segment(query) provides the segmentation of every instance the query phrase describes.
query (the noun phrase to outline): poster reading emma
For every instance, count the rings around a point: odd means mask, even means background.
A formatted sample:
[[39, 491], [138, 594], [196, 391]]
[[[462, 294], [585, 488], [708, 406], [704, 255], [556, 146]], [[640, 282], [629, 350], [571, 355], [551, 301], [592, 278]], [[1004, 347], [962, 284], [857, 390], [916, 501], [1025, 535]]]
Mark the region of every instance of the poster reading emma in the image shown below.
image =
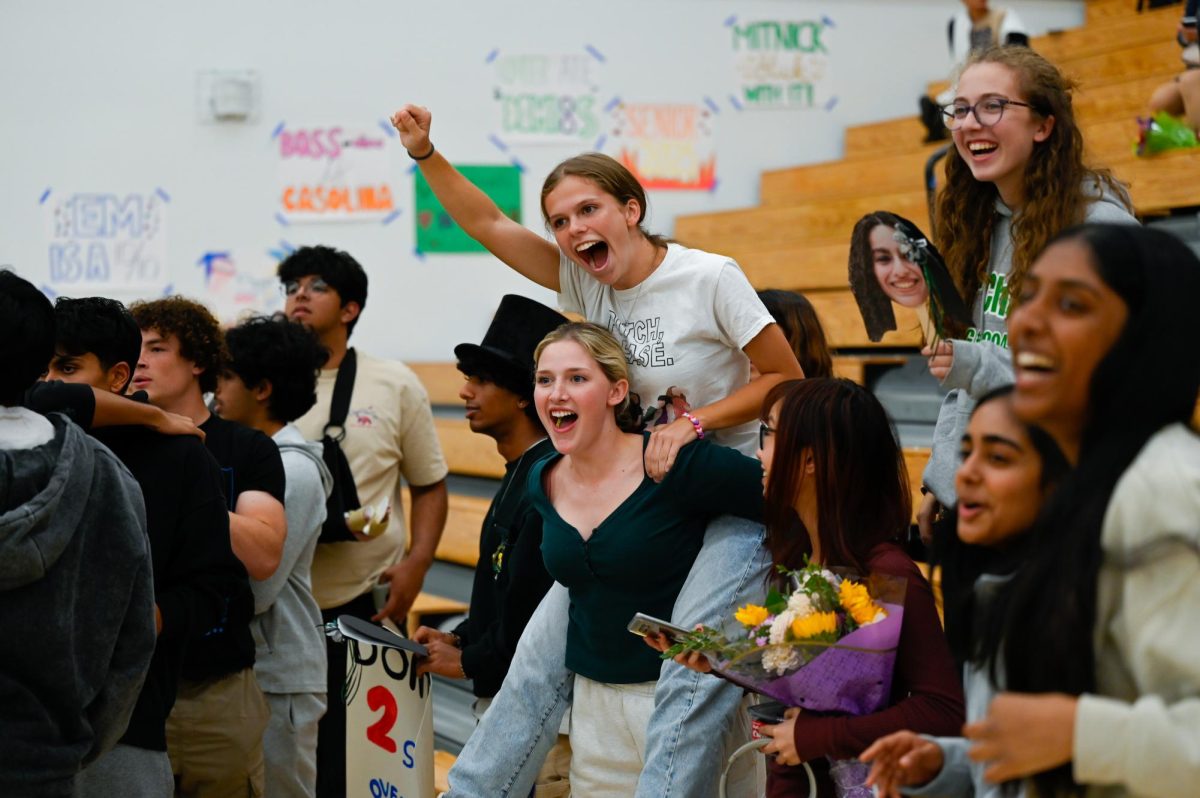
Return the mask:
[[347, 724], [346, 752], [347, 798], [426, 798], [434, 793], [433, 744], [431, 682], [429, 675], [416, 676], [414, 655], [401, 649], [347, 639], [348, 675], [346, 684]]
[[309, 125], [305, 126], [281, 126], [274, 137], [277, 160], [278, 187], [277, 212], [289, 222], [320, 221], [375, 221], [386, 217], [395, 210], [393, 190], [387, 178], [391, 171], [391, 140], [381, 127], [365, 125]]
[[716, 159], [711, 112], [708, 108], [692, 104], [676, 104], [620, 103], [613, 111], [612, 141], [616, 151], [615, 157], [631, 171], [646, 189], [712, 191], [716, 185]]

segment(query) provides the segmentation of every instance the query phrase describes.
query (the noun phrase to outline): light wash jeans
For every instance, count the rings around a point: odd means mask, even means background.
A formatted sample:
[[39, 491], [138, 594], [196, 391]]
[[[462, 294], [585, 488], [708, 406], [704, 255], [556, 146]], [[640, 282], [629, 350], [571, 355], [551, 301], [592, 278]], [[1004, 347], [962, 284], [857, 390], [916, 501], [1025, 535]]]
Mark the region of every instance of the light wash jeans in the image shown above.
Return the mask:
[[[449, 772], [449, 789], [444, 798], [524, 798], [529, 795], [544, 758], [557, 739], [559, 726], [571, 700], [574, 675], [564, 667], [569, 600], [566, 589], [556, 582], [533, 614], [520, 640], [504, 684]], [[728, 682], [665, 661], [655, 692], [655, 709], [647, 729], [646, 763], [638, 783], [637, 798], [713, 798], [727, 755], [749, 738], [741, 707], [742, 689]], [[763, 525], [726, 515], [709, 524], [701, 550], [675, 604], [672, 622], [689, 628], [698, 622], [719, 627], [730, 618], [739, 604], [761, 602], [771, 561], [763, 546]], [[743, 757], [748, 773], [731, 774], [731, 782], [754, 778], [752, 757]]]

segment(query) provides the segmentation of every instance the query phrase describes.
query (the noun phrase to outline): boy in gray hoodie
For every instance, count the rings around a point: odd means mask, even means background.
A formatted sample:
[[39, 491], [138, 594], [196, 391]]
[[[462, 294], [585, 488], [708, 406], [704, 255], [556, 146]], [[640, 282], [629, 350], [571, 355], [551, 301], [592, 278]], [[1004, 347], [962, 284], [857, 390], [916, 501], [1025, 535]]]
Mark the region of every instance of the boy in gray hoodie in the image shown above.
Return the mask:
[[0, 736], [5, 740], [0, 758], [0, 796], [72, 796], [80, 768], [113, 746], [125, 730], [155, 646], [154, 597], [142, 495], [137, 483], [111, 452], [58, 413], [43, 416], [20, 406], [25, 392], [44, 372], [54, 352], [55, 316], [49, 301], [31, 284], [7, 270], [0, 270], [0, 345], [6, 367], [0, 375], [0, 621], [6, 631], [0, 638]]
[[321, 444], [306, 442], [292, 422], [315, 404], [317, 373], [328, 357], [312, 332], [298, 323], [260, 317], [246, 321], [225, 333], [230, 359], [227, 371], [218, 379], [216, 410], [223, 418], [249, 426], [271, 436], [280, 449], [286, 476], [285, 508], [288, 532], [280, 565], [270, 578], [252, 581], [256, 615], [250, 626], [257, 645], [255, 672], [272, 712], [263, 740], [267, 795], [291, 798], [315, 795], [317, 726], [326, 709], [326, 663], [320, 611], [310, 588], [312, 557], [323, 525], [332, 478], [324, 464]]

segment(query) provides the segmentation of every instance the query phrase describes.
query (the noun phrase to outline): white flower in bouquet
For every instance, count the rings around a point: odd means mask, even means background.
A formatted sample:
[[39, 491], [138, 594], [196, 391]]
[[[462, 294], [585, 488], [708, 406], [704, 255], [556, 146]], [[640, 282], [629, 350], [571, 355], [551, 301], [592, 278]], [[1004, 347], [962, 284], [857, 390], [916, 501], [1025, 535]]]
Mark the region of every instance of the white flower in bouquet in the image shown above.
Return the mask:
[[777, 645], [784, 643], [786, 634], [796, 616], [790, 609], [782, 612], [775, 618], [770, 627], [769, 640], [770, 644]]
[[800, 655], [796, 649], [787, 645], [772, 645], [763, 653], [762, 664], [765, 670], [781, 675], [800, 666]]
[[815, 609], [809, 596], [803, 592], [797, 591], [792, 593], [788, 600], [788, 611], [793, 613], [797, 617], [803, 617], [813, 613]]

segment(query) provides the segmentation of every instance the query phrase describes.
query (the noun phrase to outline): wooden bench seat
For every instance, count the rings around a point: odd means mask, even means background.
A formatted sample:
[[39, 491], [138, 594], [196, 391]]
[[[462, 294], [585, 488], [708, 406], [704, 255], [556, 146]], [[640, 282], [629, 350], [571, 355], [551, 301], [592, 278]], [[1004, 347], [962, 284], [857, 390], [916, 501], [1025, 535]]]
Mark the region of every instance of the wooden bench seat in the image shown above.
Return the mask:
[[[448, 516], [441, 539], [435, 553], [435, 558], [440, 561], [448, 562], [473, 568], [478, 560], [480, 530], [490, 502], [489, 498], [452, 493], [448, 496]], [[404, 511], [407, 518], [411, 513], [411, 500], [409, 492], [406, 488], [403, 492]]]
[[436, 615], [454, 615], [466, 613], [469, 608], [467, 603], [424, 592], [420, 592], [407, 613], [407, 628], [410, 635], [418, 629], [424, 622], [425, 618]]
[[[1101, 22], [1117, 17], [1130, 17], [1137, 14], [1137, 0], [1088, 0], [1085, 6], [1085, 12], [1088, 23]], [[1181, 14], [1183, 9], [1177, 6], [1177, 11]]]
[[1116, 49], [1137, 45], [1173, 41], [1183, 10], [1177, 6], [1151, 10], [1128, 18], [1116, 17], [1089, 23], [1081, 27], [1047, 33], [1033, 38], [1030, 43], [1031, 47], [1042, 56], [1055, 63], [1077, 58], [1096, 55]]
[[[927, 160], [937, 148], [921, 146], [896, 154], [865, 156], [764, 172], [760, 183], [760, 202], [765, 206], [792, 204], [799, 201], [840, 198], [863, 193], [867, 187], [873, 192], [901, 192], [924, 189], [924, 170]], [[911, 135], [919, 141], [925, 131], [910, 132], [906, 123], [900, 135]]]
[[477, 477], [502, 478], [505, 472], [505, 462], [496, 449], [494, 441], [486, 436], [472, 432], [464, 417], [458, 419], [435, 417], [434, 422], [447, 464], [452, 473]]
[[689, 245], [709, 251], [721, 251], [719, 245], [739, 240], [744, 247], [763, 249], [774, 247], [801, 246], [813, 240], [848, 239], [853, 226], [864, 214], [882, 208], [891, 210], [910, 219], [923, 229], [928, 229], [928, 212], [924, 190], [885, 194], [866, 193], [862, 195], [825, 201], [815, 200], [784, 206], [771, 206], [679, 217], [676, 221], [675, 237]]
[[434, 753], [434, 790], [432, 794], [429, 798], [435, 798], [444, 792], [449, 791], [448, 773], [458, 757], [445, 751], [437, 750]]
[[744, 238], [712, 239], [710, 251], [718, 252], [735, 259], [756, 289], [781, 288], [805, 292], [815, 289], [845, 288], [848, 284], [848, 258], [850, 230], [844, 230], [834, 238], [813, 240], [790, 246], [756, 247], [755, 242]]

